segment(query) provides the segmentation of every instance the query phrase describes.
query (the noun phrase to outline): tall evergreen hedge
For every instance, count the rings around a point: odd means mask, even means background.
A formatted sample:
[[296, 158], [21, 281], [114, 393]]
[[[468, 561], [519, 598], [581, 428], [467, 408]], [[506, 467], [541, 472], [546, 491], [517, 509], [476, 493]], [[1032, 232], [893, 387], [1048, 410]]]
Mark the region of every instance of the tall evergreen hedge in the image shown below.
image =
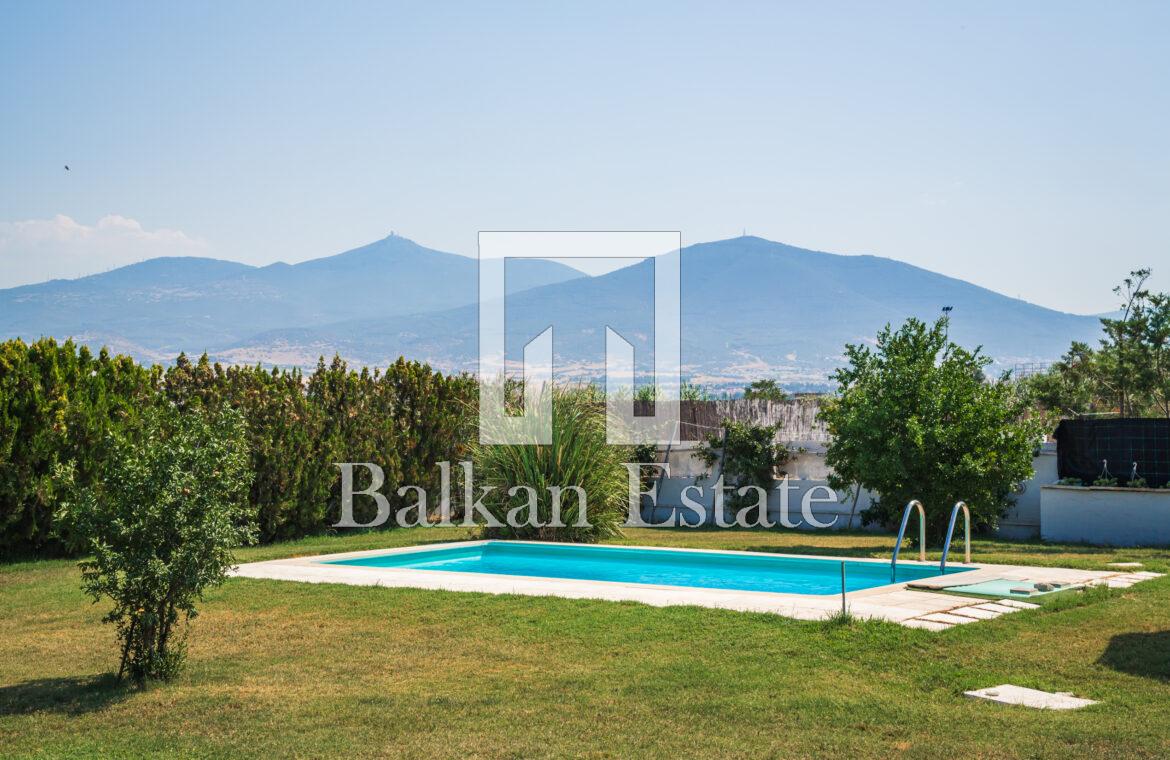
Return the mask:
[[322, 360], [308, 378], [299, 371], [213, 364], [205, 356], [194, 362], [182, 354], [171, 368], [143, 367], [126, 356], [93, 355], [86, 347], [47, 338], [30, 344], [15, 339], [0, 344], [0, 556], [60, 554], [71, 550], [70, 538], [54, 528], [53, 515], [58, 496], [53, 476], [55, 465], [74, 462], [76, 483], [84, 488], [100, 483], [108, 457], [110, 436], [133, 436], [143, 411], [163, 399], [185, 408], [233, 408], [246, 419], [253, 480], [248, 500], [256, 512], [260, 541], [285, 540], [325, 530], [337, 519], [340, 474], [334, 462], [375, 462], [387, 475], [383, 491], [395, 506], [403, 505], [396, 489], [407, 483], [437, 489], [439, 461], [465, 458], [474, 430], [475, 380], [467, 376], [445, 376], [420, 363], [400, 359], [385, 370], [352, 370], [340, 359]]

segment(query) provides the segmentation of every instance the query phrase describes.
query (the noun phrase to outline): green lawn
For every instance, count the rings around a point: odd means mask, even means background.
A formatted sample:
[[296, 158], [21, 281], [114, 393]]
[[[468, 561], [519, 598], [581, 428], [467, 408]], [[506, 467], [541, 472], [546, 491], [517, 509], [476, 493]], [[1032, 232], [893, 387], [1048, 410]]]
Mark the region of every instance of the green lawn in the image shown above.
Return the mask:
[[[177, 682], [140, 691], [116, 688], [105, 675], [117, 661], [112, 632], [78, 588], [78, 572], [71, 561], [0, 565], [0, 756], [513, 757], [800, 757], [804, 756], [1011, 757], [1170, 757], [1170, 576], [1125, 591], [1053, 597], [1041, 608], [934, 634], [882, 623], [827, 624], [698, 608], [656, 608], [633, 604], [357, 587], [236, 579], [210, 594], [191, 630], [188, 667]], [[630, 530], [626, 543], [885, 557], [890, 553], [890, 537], [792, 532]], [[1100, 568], [1110, 561], [1137, 559], [1153, 570], [1170, 570], [1170, 552], [978, 541], [974, 560]], [[461, 531], [423, 529], [316, 539], [240, 551], [242, 561], [465, 538]], [[1074, 713], [1039, 712], [969, 701], [962, 691], [1007, 682], [1101, 699], [1103, 704]]]

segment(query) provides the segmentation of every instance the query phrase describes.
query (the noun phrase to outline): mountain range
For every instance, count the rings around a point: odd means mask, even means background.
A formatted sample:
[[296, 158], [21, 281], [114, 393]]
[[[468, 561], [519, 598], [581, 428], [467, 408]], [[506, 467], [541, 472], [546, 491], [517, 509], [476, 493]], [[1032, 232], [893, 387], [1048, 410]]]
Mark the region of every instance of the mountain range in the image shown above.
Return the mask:
[[[324, 325], [348, 319], [439, 311], [474, 302], [478, 286], [478, 265], [474, 259], [425, 248], [393, 234], [385, 239], [336, 255], [295, 264], [277, 263], [262, 267], [198, 257], [158, 258], [75, 280], [57, 280], [0, 291], [0, 333], [6, 337], [73, 336], [87, 343], [101, 343], [144, 360], [170, 362], [181, 350], [188, 353], [217, 352], [266, 330], [303, 325]], [[508, 264], [507, 291], [514, 292], [585, 276], [582, 272], [551, 260], [519, 260]]]
[[[475, 371], [478, 342], [477, 261], [426, 248], [402, 237], [393, 236], [345, 253], [292, 265], [281, 263], [260, 267], [203, 258], [160, 258], [87, 277], [0, 290], [0, 336], [33, 339], [40, 336], [68, 337], [151, 361], [170, 362], [181, 350], [227, 362], [311, 366], [336, 352], [357, 365], [381, 366], [404, 354], [447, 371]], [[932, 320], [944, 305], [952, 306], [950, 336], [964, 346], [982, 346], [1000, 367], [1054, 360], [1075, 340], [1094, 341], [1101, 329], [1097, 318], [1055, 311], [894, 260], [866, 255], [836, 255], [746, 236], [690, 246], [682, 251], [682, 326], [685, 375], [714, 387], [735, 387], [757, 377], [774, 377], [791, 385], [817, 387], [840, 362], [845, 343], [869, 342], [881, 327], [914, 316]], [[524, 343], [552, 324], [558, 374], [564, 377], [594, 378], [603, 374], [605, 326], [611, 326], [633, 344], [639, 373], [652, 369], [652, 259], [593, 278], [558, 261], [516, 259], [507, 261], [507, 353], [518, 359]]]

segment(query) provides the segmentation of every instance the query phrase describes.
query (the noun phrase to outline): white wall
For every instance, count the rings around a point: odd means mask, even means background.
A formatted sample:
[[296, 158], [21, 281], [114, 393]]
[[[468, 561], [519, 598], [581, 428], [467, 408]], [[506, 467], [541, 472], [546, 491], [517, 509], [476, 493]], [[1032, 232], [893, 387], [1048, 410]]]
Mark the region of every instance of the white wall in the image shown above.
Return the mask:
[[1041, 533], [1041, 486], [1052, 484], [1058, 480], [1057, 467], [1057, 453], [1054, 444], [1047, 444], [1033, 461], [1034, 476], [1021, 484], [1015, 503], [1001, 521], [996, 536], [1012, 539], [1027, 539], [1039, 537]]
[[1170, 544], [1170, 490], [1090, 487], [1047, 485], [1040, 489], [1041, 536], [1045, 541], [1083, 543], [1120, 546], [1160, 546]]
[[[768, 518], [775, 523], [782, 526], [781, 518], [786, 515], [788, 527], [807, 529], [845, 529], [848, 525], [852, 499], [842, 499], [842, 494], [835, 494], [822, 479], [789, 479], [787, 497], [787, 511], [784, 504], [785, 500], [780, 481], [768, 494]], [[644, 500], [643, 519], [656, 524], [683, 521], [687, 524], [715, 525], [714, 499], [715, 495], [714, 480], [671, 477], [662, 479], [657, 486], [656, 507], [650, 508], [648, 499]], [[691, 500], [701, 505], [700, 515], [694, 509], [681, 506], [683, 490], [691, 486], [701, 486], [703, 490], [701, 495], [692, 489], [690, 493]], [[860, 513], [870, 505], [868, 493], [863, 493], [858, 503], [853, 527], [861, 528]], [[820, 525], [809, 523], [802, 512], [806, 494], [809, 495], [807, 509], [813, 520]], [[735, 513], [725, 505], [723, 519], [728, 523], [735, 519]], [[831, 494], [837, 500], [827, 503], [820, 501]]]
[[[681, 497], [684, 488], [696, 484], [705, 486], [702, 502], [705, 508], [700, 524], [714, 524], [713, 501], [714, 495], [713, 480], [700, 478], [707, 468], [693, 456], [694, 446], [685, 444], [672, 450], [669, 457], [671, 477], [662, 479], [653, 512], [646, 506], [643, 519], [656, 523], [682, 519], [691, 525], [699, 519], [692, 510], [683, 508]], [[1046, 444], [1034, 461], [1034, 476], [1021, 485], [1016, 502], [1001, 522], [997, 535], [1007, 538], [1024, 539], [1040, 537], [1041, 516], [1040, 503], [1041, 486], [1057, 481], [1055, 444]], [[789, 506], [789, 522], [800, 528], [819, 529], [801, 519], [800, 506], [804, 494], [817, 486], [827, 486], [828, 468], [824, 460], [824, 447], [810, 442], [804, 451], [795, 454], [784, 468], [790, 477]], [[838, 504], [811, 504], [811, 515], [819, 523], [834, 522], [834, 530], [848, 527], [852, 499], [838, 493]], [[860, 513], [870, 506], [874, 496], [863, 490], [858, 502], [852, 528], [880, 530], [879, 526], [861, 526]], [[781, 496], [775, 489], [769, 493], [769, 518], [778, 522], [780, 516]], [[725, 520], [734, 520], [734, 514], [725, 513]], [[933, 505], [926, 505], [927, 509], [938, 508]], [[953, 505], [944, 505], [948, 511]], [[788, 444], [795, 448], [800, 444]]]

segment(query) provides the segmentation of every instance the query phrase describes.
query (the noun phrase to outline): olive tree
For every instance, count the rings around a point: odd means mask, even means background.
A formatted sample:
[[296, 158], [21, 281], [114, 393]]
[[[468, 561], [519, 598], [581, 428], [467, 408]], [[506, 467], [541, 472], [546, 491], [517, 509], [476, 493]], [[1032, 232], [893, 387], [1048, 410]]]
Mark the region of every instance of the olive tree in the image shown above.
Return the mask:
[[948, 341], [945, 318], [931, 325], [912, 318], [895, 331], [888, 324], [877, 336], [876, 346], [847, 345], [847, 366], [836, 371], [837, 395], [825, 404], [820, 414], [831, 436], [825, 462], [833, 469], [829, 484], [838, 490], [861, 487], [879, 494], [878, 502], [862, 515], [866, 522], [895, 523], [908, 500], [917, 498], [927, 506], [928, 529], [936, 539], [943, 534], [951, 506], [961, 499], [968, 504], [975, 527], [993, 527], [1009, 505], [1016, 485], [1031, 476], [1033, 455], [1042, 433], [1041, 422], [1025, 419], [1026, 403], [1010, 382], [987, 382], [984, 371], [990, 361], [977, 350], [970, 352]]
[[[122, 651], [118, 679], [127, 677], [140, 684], [149, 679], [169, 679], [177, 673], [183, 662], [186, 622], [197, 615], [196, 606], [205, 590], [222, 582], [233, 562], [233, 548], [255, 539], [254, 517], [246, 502], [251, 477], [243, 417], [233, 410], [181, 412], [171, 404], [146, 412], [140, 433], [111, 441], [112, 456], [105, 476], [98, 485], [77, 489], [64, 506], [65, 522], [84, 539], [90, 557], [80, 563], [83, 589], [97, 602], [107, 597], [114, 603], [103, 621], [115, 624]], [[68, 485], [72, 478], [67, 468], [59, 474]]]

